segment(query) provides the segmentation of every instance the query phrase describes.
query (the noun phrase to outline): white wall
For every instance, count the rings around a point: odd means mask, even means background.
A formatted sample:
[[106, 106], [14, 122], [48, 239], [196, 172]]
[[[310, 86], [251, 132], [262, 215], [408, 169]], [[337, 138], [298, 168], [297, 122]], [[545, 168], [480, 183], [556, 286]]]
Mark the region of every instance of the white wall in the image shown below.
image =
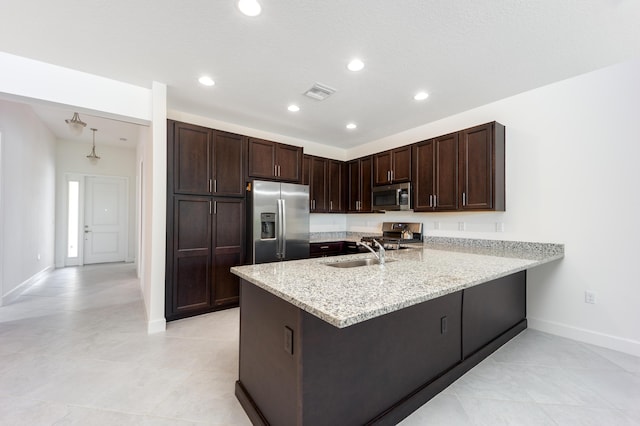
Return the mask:
[[0, 100], [0, 132], [2, 136], [2, 148], [0, 170], [1, 195], [0, 216], [2, 220], [0, 238], [3, 246], [0, 275], [0, 305], [12, 301], [30, 280], [42, 272], [53, 267], [54, 259], [55, 163], [55, 137], [36, 116], [29, 106]]
[[56, 267], [63, 267], [66, 250], [66, 228], [67, 201], [66, 174], [71, 173], [80, 175], [114, 177], [126, 177], [128, 181], [128, 236], [127, 261], [134, 261], [136, 257], [136, 243], [137, 239], [136, 226], [136, 141], [129, 141], [133, 145], [129, 148], [125, 148], [105, 145], [97, 145], [96, 150], [101, 159], [96, 162], [89, 161], [86, 156], [91, 151], [91, 146], [85, 143], [63, 140], [58, 140], [56, 147], [56, 245]]
[[[506, 125], [506, 211], [502, 213], [399, 213], [380, 215], [347, 215], [347, 228], [351, 231], [379, 231], [381, 221], [408, 220], [424, 222], [427, 235], [438, 235], [565, 243], [565, 257], [562, 261], [530, 270], [528, 277], [528, 319], [531, 327], [576, 339], [640, 355], [640, 281], [637, 271], [640, 224], [637, 218], [640, 207], [638, 167], [640, 144], [636, 127], [640, 108], [640, 61], [633, 61], [560, 82], [512, 97], [351, 150], [348, 156], [352, 158], [411, 143], [494, 120]], [[584, 290], [596, 291], [597, 299], [594, 305], [584, 303]], [[504, 232], [496, 233], [496, 223], [504, 223]], [[467, 231], [458, 231], [459, 222], [465, 222]]]
[[[149, 174], [146, 179], [153, 190], [144, 195], [144, 217], [141, 232], [146, 245], [145, 249], [145, 260], [142, 273], [142, 285], [149, 331], [157, 331], [164, 328], [164, 270], [166, 179], [166, 160], [162, 162], [162, 156], [166, 156], [166, 86], [153, 81], [151, 90], [121, 82], [0, 52], [0, 67], [2, 74], [0, 81], [0, 95], [5, 98], [15, 98], [24, 102], [40, 102], [69, 106], [75, 111], [147, 125], [151, 125], [150, 138], [144, 141], [146, 152], [154, 158], [145, 159], [145, 173]], [[3, 131], [3, 146], [7, 139]], [[52, 186], [55, 178], [51, 175]], [[9, 249], [5, 244], [4, 253]], [[50, 210], [53, 217], [53, 205]], [[6, 205], [6, 199], [1, 201]]]

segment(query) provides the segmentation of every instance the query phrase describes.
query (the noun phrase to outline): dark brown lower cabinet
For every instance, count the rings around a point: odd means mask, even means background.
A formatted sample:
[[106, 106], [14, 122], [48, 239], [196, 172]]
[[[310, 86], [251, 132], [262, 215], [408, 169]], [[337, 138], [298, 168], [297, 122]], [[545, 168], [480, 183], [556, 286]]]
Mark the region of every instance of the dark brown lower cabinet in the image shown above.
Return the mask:
[[165, 295], [165, 314], [167, 321], [200, 314], [227, 307], [237, 306], [239, 297], [239, 279], [228, 270], [232, 267], [243, 264], [245, 251], [244, 246], [245, 213], [244, 199], [217, 197], [204, 197], [175, 195], [173, 199], [173, 207], [168, 213], [166, 290]]
[[523, 271], [380, 316], [345, 328], [337, 328], [245, 280], [241, 280], [239, 379], [236, 383], [236, 396], [254, 425], [394, 425], [432, 398], [501, 346], [526, 328], [526, 272]]

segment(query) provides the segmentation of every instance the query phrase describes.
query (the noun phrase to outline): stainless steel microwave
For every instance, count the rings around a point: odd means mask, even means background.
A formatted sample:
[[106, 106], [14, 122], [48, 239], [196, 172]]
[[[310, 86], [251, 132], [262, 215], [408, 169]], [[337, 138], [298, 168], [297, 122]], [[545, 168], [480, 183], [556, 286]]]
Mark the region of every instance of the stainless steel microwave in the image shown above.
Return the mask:
[[398, 183], [400, 184], [395, 184], [373, 187], [372, 194], [372, 198], [373, 210], [397, 211], [398, 210], [410, 210], [411, 202], [410, 203], [411, 198], [410, 183]]

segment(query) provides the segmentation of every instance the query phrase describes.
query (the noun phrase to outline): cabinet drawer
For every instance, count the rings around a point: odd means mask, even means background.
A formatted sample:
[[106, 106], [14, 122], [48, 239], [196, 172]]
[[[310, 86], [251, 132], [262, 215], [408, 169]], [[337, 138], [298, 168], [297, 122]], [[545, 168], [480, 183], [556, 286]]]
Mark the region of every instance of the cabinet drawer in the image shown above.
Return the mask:
[[313, 257], [333, 256], [340, 255], [344, 253], [344, 242], [340, 241], [340, 242], [314, 243], [310, 243], [310, 257], [315, 258]]

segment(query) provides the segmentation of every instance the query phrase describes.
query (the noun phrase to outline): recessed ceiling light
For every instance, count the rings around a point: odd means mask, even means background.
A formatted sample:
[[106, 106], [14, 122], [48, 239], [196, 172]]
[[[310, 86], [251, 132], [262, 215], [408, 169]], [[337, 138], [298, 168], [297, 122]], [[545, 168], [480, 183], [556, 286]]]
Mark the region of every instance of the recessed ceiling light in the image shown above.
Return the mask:
[[215, 84], [214, 80], [207, 76], [201, 76], [198, 81], [203, 85], [207, 86], [211, 86], [215, 85]]
[[298, 112], [300, 110], [299, 106], [298, 106], [294, 104], [290, 104], [287, 109], [291, 112]]
[[252, 17], [258, 16], [261, 12], [261, 6], [257, 0], [239, 0], [237, 3], [238, 8], [244, 15]]
[[352, 130], [357, 128], [357, 125], [354, 123], [348, 123], [346, 126], [347, 129]]
[[419, 101], [427, 99], [429, 96], [430, 95], [426, 92], [422, 91], [415, 94], [414, 99], [415, 100]]
[[363, 69], [364, 67], [364, 63], [359, 59], [355, 58], [348, 63], [347, 68], [351, 71], [359, 71]]

